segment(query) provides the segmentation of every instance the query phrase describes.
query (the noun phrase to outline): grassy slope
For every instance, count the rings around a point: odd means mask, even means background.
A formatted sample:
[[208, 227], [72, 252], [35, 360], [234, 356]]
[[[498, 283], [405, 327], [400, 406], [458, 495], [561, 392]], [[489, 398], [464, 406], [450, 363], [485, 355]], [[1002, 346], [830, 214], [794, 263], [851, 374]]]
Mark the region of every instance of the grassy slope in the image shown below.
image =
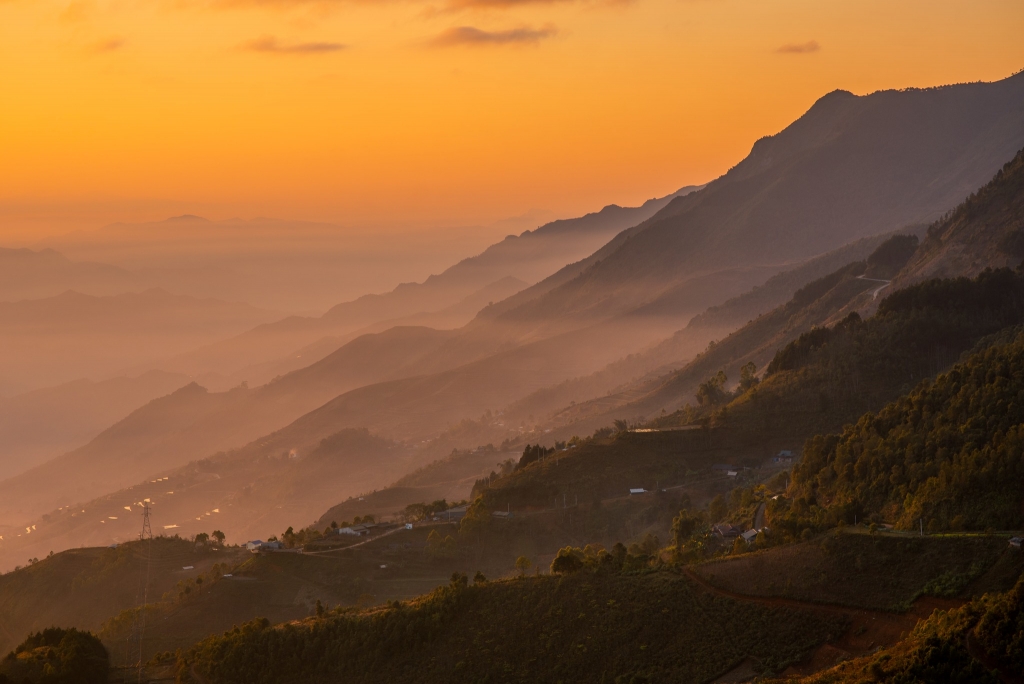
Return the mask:
[[[1021, 554], [1009, 550], [1005, 537], [918, 537], [846, 533], [829, 535], [807, 542], [768, 549], [699, 565], [694, 570], [716, 587], [746, 595], [779, 597], [879, 610], [902, 610], [920, 594], [955, 596], [974, 593], [976, 582], [984, 592], [1009, 589], [1023, 568]], [[1007, 581], [1014, 567], [1017, 572]]]
[[769, 609], [709, 596], [684, 578], [666, 571], [634, 576], [588, 574], [563, 578], [546, 576], [465, 587], [447, 586], [418, 601], [362, 613], [349, 613], [278, 627], [256, 624], [204, 641], [182, 661], [185, 672], [194, 667], [209, 682], [335, 682], [340, 676], [351, 682], [598, 682], [602, 681], [701, 682], [726, 671], [750, 654], [778, 667], [843, 629], [842, 619], [821, 618], [784, 609]]
[[[204, 637], [260, 617], [276, 623], [302, 619], [313, 614], [318, 600], [327, 605], [366, 606], [393, 600], [405, 600], [424, 594], [445, 583], [454, 569], [473, 573], [477, 568], [455, 559], [434, 559], [425, 552], [425, 541], [430, 529], [422, 528], [409, 532], [404, 531], [351, 551], [304, 555], [288, 553], [246, 555], [230, 570], [231, 576], [213, 580], [208, 577], [201, 592], [194, 590], [185, 596], [177, 595], [151, 605], [144, 648], [147, 659], [157, 653], [190, 647]], [[130, 616], [121, 615], [105, 625], [101, 635], [106, 643], [122, 644], [130, 629]], [[484, 564], [484, 572], [497, 572]]]
[[[137, 543], [123, 544], [116, 549], [100, 548], [72, 549], [45, 559], [31, 566], [0, 576], [0, 653], [8, 651], [29, 633], [54, 625], [97, 630], [106, 619], [138, 602], [140, 584], [145, 572], [148, 555], [144, 544]], [[149, 593], [150, 601], [173, 589], [178, 581], [209, 569], [215, 562], [229, 562], [242, 556], [240, 552], [231, 550], [215, 552], [196, 551], [190, 542], [158, 538], [153, 541]], [[191, 571], [182, 570], [189, 565], [196, 567]]]

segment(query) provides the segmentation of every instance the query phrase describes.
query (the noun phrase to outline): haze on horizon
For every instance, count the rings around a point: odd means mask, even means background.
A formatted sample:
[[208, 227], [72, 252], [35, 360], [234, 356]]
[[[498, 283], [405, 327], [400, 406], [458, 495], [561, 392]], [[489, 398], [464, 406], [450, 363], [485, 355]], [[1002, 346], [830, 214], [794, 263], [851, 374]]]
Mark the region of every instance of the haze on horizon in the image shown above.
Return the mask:
[[576, 216], [612, 202], [630, 206], [718, 176], [740, 160], [755, 140], [780, 130], [825, 93], [840, 87], [861, 95], [877, 90], [1005, 78], [1023, 65], [1018, 29], [1024, 24], [1024, 6], [1013, 0], [854, 3], [644, 0], [485, 1], [182, 0], [146, 3], [105, 0], [1, 0], [0, 16], [0, 235], [8, 245], [117, 221], [152, 221], [187, 212], [215, 219], [264, 217], [331, 222], [352, 229], [434, 228], [486, 224], [537, 209], [556, 216]]
[[[831, 670], [842, 684], [882, 679], [942, 652], [966, 674], [1009, 653], [1007, 643], [978, 630], [1015, 602], [1019, 646], [1024, 630], [1024, 321], [1024, 6], [1018, 1], [605, 0], [0, 0], [0, 657], [0, 682], [47, 682], [91, 662], [96, 682], [372, 680], [386, 684], [497, 681], [709, 682]], [[941, 615], [943, 651], [917, 623], [936, 605], [984, 596], [983, 601]]]

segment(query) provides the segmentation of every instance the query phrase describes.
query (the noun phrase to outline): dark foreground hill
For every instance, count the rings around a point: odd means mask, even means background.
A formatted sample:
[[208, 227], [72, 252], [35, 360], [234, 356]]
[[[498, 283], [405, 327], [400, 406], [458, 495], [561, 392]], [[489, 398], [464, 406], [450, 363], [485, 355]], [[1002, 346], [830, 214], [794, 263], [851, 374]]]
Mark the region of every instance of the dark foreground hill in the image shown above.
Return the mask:
[[899, 643], [872, 655], [845, 662], [832, 669], [800, 680], [803, 684], [849, 684], [864, 682], [968, 682], [980, 684], [996, 684], [1000, 682], [1019, 682], [1024, 668], [1024, 576], [1011, 591], [1001, 594], [989, 595], [954, 610], [936, 612]]
[[351, 682], [548, 682], [653, 681], [702, 682], [727, 671], [750, 653], [777, 667], [844, 628], [842, 621], [715, 598], [697, 589], [689, 580], [672, 573], [662, 572], [635, 576], [609, 574], [568, 577], [544, 576], [467, 586], [459, 579], [419, 600], [362, 613], [338, 612], [296, 624], [273, 626], [258, 620], [201, 643], [179, 661], [183, 676], [193, 672], [209, 682], [283, 683], [337, 680], [340, 676]]

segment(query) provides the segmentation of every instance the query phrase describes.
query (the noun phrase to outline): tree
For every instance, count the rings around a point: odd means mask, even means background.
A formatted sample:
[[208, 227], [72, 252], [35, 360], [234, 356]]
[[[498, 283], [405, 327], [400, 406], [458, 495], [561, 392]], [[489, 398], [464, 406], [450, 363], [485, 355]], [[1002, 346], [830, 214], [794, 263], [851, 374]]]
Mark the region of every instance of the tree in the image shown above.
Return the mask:
[[479, 570], [475, 574], [473, 580], [474, 584], [481, 584], [486, 583], [487, 579], [485, 575]]
[[721, 403], [728, 398], [728, 394], [724, 391], [724, 386], [727, 380], [724, 370], [720, 370], [717, 374], [699, 385], [696, 396], [699, 405], [703, 407], [712, 406]]
[[196, 534], [194, 540], [197, 545], [201, 545], [205, 546], [210, 538], [208, 534], [204, 532]]
[[478, 496], [468, 508], [465, 515], [460, 523], [459, 532], [460, 536], [468, 537], [488, 526], [492, 520], [492, 516], [487, 508], [482, 496]]
[[578, 572], [583, 569], [584, 565], [583, 560], [578, 556], [579, 551], [570, 547], [565, 547], [560, 550], [551, 564], [550, 568], [552, 573], [557, 574], [573, 574]]
[[52, 627], [31, 635], [3, 660], [3, 670], [10, 674], [10, 681], [34, 681], [52, 683], [98, 684], [108, 682], [109, 656], [99, 639], [89, 632]]
[[216, 541], [218, 545], [223, 545], [226, 538], [226, 536], [221, 530], [215, 530], [212, 532], [212, 536]]
[[671, 530], [676, 548], [682, 548], [689, 540], [698, 527], [704, 523], [703, 517], [699, 512], [691, 513], [687, 510], [683, 510], [674, 518]]
[[728, 514], [728, 506], [723, 496], [719, 493], [710, 503], [708, 509], [708, 514], [712, 522], [713, 521], [720, 521]]
[[519, 556], [515, 562], [515, 568], [520, 572], [520, 576], [524, 576], [526, 572], [530, 568], [532, 564], [529, 558], [525, 556]]
[[741, 367], [740, 387], [740, 391], [744, 392], [757, 385], [759, 381], [756, 374], [757, 368], [753, 362], [749, 362]]

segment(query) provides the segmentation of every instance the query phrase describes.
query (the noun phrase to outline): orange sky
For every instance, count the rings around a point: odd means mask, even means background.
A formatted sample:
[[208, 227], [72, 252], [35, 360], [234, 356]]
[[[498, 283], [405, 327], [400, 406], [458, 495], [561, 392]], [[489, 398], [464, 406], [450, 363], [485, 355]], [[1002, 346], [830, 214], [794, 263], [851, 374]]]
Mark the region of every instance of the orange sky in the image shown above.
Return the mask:
[[569, 216], [611, 202], [631, 204], [718, 176], [742, 157], [757, 137], [776, 132], [833, 88], [865, 93], [876, 89], [1004, 78], [1024, 66], [1024, 3], [1019, 0], [882, 0], [202, 0], [0, 0], [0, 238], [118, 220], [145, 220], [186, 212], [217, 218], [269, 215], [357, 224], [445, 225], [487, 222], [538, 208]]

